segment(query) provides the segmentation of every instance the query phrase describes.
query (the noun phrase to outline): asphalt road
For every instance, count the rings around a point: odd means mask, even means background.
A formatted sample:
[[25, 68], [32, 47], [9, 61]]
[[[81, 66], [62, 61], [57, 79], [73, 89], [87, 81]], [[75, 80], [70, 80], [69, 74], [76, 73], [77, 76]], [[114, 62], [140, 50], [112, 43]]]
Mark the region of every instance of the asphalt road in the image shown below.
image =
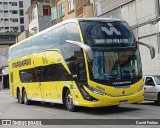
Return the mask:
[[[30, 105], [19, 104], [15, 98], [11, 97], [8, 90], [2, 90], [4, 91], [0, 91], [0, 119], [70, 119], [71, 122], [73, 118], [74, 119], [146, 119], [144, 120], [153, 119], [160, 119], [160, 106], [155, 105], [154, 102], [145, 101], [139, 104], [128, 104], [120, 106], [117, 108], [112, 108], [108, 107], [102, 108], [82, 108], [77, 112], [70, 112], [64, 109], [63, 109], [62, 105], [53, 104], [45, 103], [35, 102]], [[112, 124], [115, 126], [109, 125], [99, 125], [75, 126], [78, 127], [88, 127], [86, 128], [101, 127], [108, 128], [112, 127], [116, 128], [123, 127], [129, 128], [142, 127], [153, 128], [160, 127], [157, 125], [130, 125], [126, 126], [116, 125]], [[74, 128], [76, 127], [72, 125], [72, 126], [68, 125], [66, 126], [62, 125], [54, 126], [46, 126], [49, 127], [63, 127]], [[17, 128], [17, 125], [13, 127]], [[45, 126], [40, 126], [43, 127], [47, 127]], [[34, 126], [29, 126], [32, 127]]]

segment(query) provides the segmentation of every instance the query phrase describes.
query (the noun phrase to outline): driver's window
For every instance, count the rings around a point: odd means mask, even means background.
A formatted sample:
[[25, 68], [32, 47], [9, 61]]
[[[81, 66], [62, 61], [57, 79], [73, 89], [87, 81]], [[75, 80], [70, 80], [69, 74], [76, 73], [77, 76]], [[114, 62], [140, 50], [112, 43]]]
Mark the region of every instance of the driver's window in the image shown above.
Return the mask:
[[145, 84], [146, 85], [154, 85], [154, 81], [153, 80], [151, 77], [146, 77]]
[[79, 46], [72, 44], [66, 43], [65, 46], [65, 54], [64, 56], [70, 70], [72, 75], [77, 76], [77, 81], [85, 81], [87, 80], [86, 73], [85, 62], [84, 58], [83, 51]]

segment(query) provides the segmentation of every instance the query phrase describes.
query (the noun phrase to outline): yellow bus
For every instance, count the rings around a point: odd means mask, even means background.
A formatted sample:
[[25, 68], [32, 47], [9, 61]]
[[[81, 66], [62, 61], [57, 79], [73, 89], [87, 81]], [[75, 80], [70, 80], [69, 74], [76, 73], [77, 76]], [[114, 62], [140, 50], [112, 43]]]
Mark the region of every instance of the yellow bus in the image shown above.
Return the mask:
[[10, 92], [11, 96], [16, 97], [19, 103], [29, 104], [32, 101], [37, 101], [55, 103], [63, 104], [69, 111], [75, 111], [77, 106], [90, 107], [118, 106], [122, 104], [131, 103], [137, 103], [143, 101], [144, 97], [144, 93], [142, 75], [142, 69], [139, 48], [139, 44], [146, 45], [150, 50], [152, 59], [154, 58], [155, 52], [153, 47], [140, 42], [137, 42], [131, 30], [125, 21], [116, 19], [98, 18], [77, 18], [64, 21], [26, 39], [10, 47], [9, 52], [9, 66]]

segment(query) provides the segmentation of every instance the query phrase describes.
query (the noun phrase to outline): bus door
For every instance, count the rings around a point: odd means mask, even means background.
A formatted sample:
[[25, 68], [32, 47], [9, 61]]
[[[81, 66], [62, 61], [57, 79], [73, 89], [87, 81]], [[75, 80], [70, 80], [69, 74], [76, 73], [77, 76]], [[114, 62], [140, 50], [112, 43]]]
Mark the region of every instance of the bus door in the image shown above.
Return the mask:
[[79, 46], [71, 44], [66, 44], [66, 61], [71, 72], [72, 76], [74, 79], [77, 85], [78, 87], [79, 85], [79, 87], [87, 84], [87, 80], [86, 69], [84, 55], [83, 51]]

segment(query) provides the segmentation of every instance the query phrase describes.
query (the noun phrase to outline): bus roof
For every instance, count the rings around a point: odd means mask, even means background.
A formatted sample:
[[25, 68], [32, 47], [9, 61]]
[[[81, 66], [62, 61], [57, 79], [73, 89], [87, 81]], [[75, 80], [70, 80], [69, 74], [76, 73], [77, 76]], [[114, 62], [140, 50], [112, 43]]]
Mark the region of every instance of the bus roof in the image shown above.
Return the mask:
[[16, 46], [24, 42], [33, 38], [46, 32], [53, 29], [54, 28], [55, 28], [67, 23], [74, 22], [76, 23], [80, 21], [112, 21], [110, 22], [115, 21], [125, 21], [120, 19], [105, 18], [97, 18], [99, 17], [95, 18], [93, 17], [91, 18], [73, 18], [65, 20], [59, 23], [44, 30], [38, 33], [23, 40], [9, 47], [11, 48]]

